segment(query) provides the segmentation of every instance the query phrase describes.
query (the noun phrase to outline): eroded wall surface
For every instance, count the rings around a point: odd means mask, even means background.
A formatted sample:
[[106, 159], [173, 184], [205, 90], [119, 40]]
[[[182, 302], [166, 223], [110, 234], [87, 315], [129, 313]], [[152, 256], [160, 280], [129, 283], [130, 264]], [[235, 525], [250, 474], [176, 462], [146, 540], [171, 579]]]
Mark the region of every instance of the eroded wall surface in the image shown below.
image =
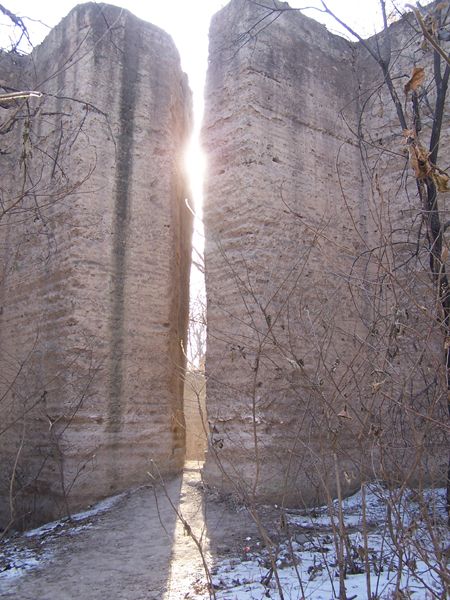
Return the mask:
[[206, 407], [206, 383], [203, 372], [200, 368], [199, 370], [189, 370], [186, 374], [184, 384], [184, 411], [186, 426], [186, 460], [203, 462], [205, 458], [205, 453], [207, 445], [207, 433], [208, 429]]
[[184, 360], [181, 343], [187, 326], [191, 219], [185, 204], [187, 191], [182, 158], [191, 122], [191, 96], [172, 40], [165, 32], [118, 8], [92, 2], [75, 8], [27, 58], [1, 56], [0, 81], [5, 88], [36, 90], [44, 95], [2, 109], [2, 187], [0, 315], [2, 426], [0, 438], [2, 526], [10, 520], [23, 524], [49, 519], [135, 484], [147, 482], [149, 469], [167, 475], [183, 467], [185, 440], [182, 406]]
[[[441, 239], [439, 275], [431, 275], [430, 255], [437, 247], [429, 234], [429, 225], [440, 219], [443, 232], [449, 208], [449, 193], [442, 190], [437, 193], [434, 215], [426, 206], [426, 182], [416, 177], [411, 143], [414, 137], [426, 156], [433, 145], [431, 141], [434, 115], [438, 115], [436, 84], [445, 71], [444, 61], [435, 59], [431, 46], [425, 43], [413, 14], [409, 13], [388, 28], [387, 32], [357, 45], [358, 52], [356, 66], [359, 83], [359, 136], [361, 140], [361, 165], [370, 242], [363, 255], [355, 257], [365, 274], [359, 285], [364, 291], [366, 307], [364, 319], [367, 333], [366, 353], [370, 360], [370, 371], [366, 374], [371, 387], [365, 403], [373, 416], [375, 406], [380, 414], [368, 432], [367, 452], [372, 460], [372, 477], [392, 480], [397, 484], [408, 482], [416, 486], [445, 484], [449, 449], [448, 426], [446, 355], [448, 347], [442, 325], [444, 318], [436, 282], [448, 270], [446, 234]], [[391, 48], [390, 73], [407, 124], [404, 131], [378, 65], [367, 49], [378, 50], [384, 58]], [[431, 160], [436, 169], [431, 179], [450, 163], [448, 98], [445, 102], [438, 152]], [[420, 119], [415, 121], [413, 92], [407, 91], [413, 72], [423, 71], [423, 81], [415, 90]], [[436, 23], [443, 5], [436, 3], [428, 5], [428, 18]], [[422, 199], [418, 193], [418, 181], [423, 191]]]
[[[210, 438], [205, 473], [206, 481], [251, 500], [310, 505], [336, 495], [339, 483], [344, 494], [356, 489], [364, 479], [376, 477], [403, 479], [424, 472], [422, 466], [437, 456], [445, 463], [443, 432], [433, 436], [428, 424], [445, 416], [445, 397], [442, 393], [442, 358], [432, 310], [434, 293], [411, 297], [411, 271], [432, 286], [423, 263], [402, 271], [407, 253], [412, 266], [412, 239], [418, 232], [420, 207], [412, 215], [410, 188], [402, 189], [402, 178], [408, 168], [402, 133], [389, 100], [382, 88], [382, 76], [364, 49], [328, 32], [324, 27], [293, 10], [267, 18], [270, 10], [247, 0], [233, 0], [213, 18], [210, 34], [210, 53], [203, 138], [208, 157], [205, 204], [207, 316], [208, 330], [206, 373]], [[394, 77], [401, 93], [415, 62], [399, 49], [404, 40], [396, 30]], [[415, 398], [433, 387], [433, 392], [418, 411]], [[428, 476], [442, 477], [446, 469], [428, 470]], [[411, 29], [408, 23], [403, 30], [411, 50]], [[427, 340], [419, 349], [411, 339]], [[413, 331], [409, 319], [420, 336], [402, 334]]]

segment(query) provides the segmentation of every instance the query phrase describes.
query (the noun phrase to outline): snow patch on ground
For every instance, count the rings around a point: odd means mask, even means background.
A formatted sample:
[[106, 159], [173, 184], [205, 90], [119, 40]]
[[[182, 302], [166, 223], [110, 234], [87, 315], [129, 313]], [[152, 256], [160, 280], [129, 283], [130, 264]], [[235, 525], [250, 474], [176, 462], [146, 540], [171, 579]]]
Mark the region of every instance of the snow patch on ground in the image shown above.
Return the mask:
[[[445, 577], [449, 582], [450, 536], [446, 521], [446, 494], [444, 489], [429, 489], [420, 493], [403, 489], [390, 490], [381, 484], [373, 483], [342, 502], [342, 508], [336, 500], [326, 506], [303, 511], [272, 509], [267, 512], [272, 520], [270, 530], [275, 544], [270, 548], [264, 547], [261, 541], [247, 534], [239, 551], [230, 555], [212, 556], [206, 544], [205, 557], [210, 567], [213, 591], [210, 596], [206, 575], [193, 570], [193, 564], [183, 559], [178, 584], [170, 591], [169, 600], [205, 600], [213, 596], [218, 600], [236, 600], [293, 599], [331, 600], [340, 596], [340, 586], [344, 586], [347, 600], [369, 598], [368, 587], [373, 599], [425, 600], [445, 597]], [[94, 517], [112, 510], [127, 493], [103, 501], [68, 520], [57, 521], [4, 541], [0, 547], [0, 581], [19, 577], [28, 571], [48, 565], [54, 557], [54, 549], [61, 536], [71, 536], [95, 526]], [[179, 544], [187, 544], [188, 536], [181, 535]]]
[[365, 491], [365, 516], [362, 509], [362, 491], [342, 502], [343, 526], [339, 521], [339, 505], [337, 501], [313, 511], [302, 512], [290, 511], [286, 514], [282, 528], [285, 534], [271, 551], [249, 545], [243, 549], [243, 556], [220, 561], [213, 568], [213, 583], [217, 600], [280, 599], [280, 589], [285, 599], [306, 598], [316, 600], [328, 600], [339, 597], [339, 570], [344, 574], [343, 584], [348, 599], [368, 598], [368, 585], [373, 598], [411, 598], [420, 599], [444, 597], [444, 578], [448, 576], [450, 537], [446, 522], [444, 489], [428, 490], [421, 495], [400, 490], [389, 491], [381, 485], [371, 484]]
[[29, 570], [41, 567], [52, 559], [51, 542], [60, 536], [71, 536], [76, 535], [93, 526], [90, 520], [110, 510], [126, 497], [126, 492], [108, 498], [94, 505], [85, 511], [72, 515], [70, 519], [66, 518], [51, 522], [29, 531], [6, 538], [0, 542], [0, 580], [22, 576]]

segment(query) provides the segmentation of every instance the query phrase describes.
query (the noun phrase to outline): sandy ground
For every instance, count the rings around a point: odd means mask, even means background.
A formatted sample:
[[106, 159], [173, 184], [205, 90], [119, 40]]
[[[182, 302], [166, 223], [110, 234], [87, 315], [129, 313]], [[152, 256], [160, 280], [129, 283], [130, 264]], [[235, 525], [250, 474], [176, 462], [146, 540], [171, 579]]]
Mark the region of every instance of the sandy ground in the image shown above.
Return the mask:
[[[198, 466], [189, 463], [182, 476], [152, 488], [146, 487], [109, 499], [86, 512], [74, 516], [72, 522], [58, 522], [10, 539], [0, 545], [0, 598], [23, 600], [115, 600], [209, 600], [208, 585], [199, 545], [212, 578], [216, 600], [261, 600], [265, 597], [288, 600], [326, 600], [339, 597], [339, 539], [335, 540], [338, 504], [305, 510], [286, 510], [281, 521], [277, 507], [258, 507], [258, 513], [275, 543], [275, 570], [250, 518], [243, 508], [203, 487]], [[445, 488], [423, 490], [422, 495], [399, 488], [390, 489], [380, 481], [365, 486], [365, 516], [363, 521], [361, 490], [341, 503], [346, 542], [344, 582], [347, 597], [353, 599], [375, 596], [384, 600], [399, 596], [419, 600], [447, 597], [448, 575], [450, 564], [450, 536], [447, 524]], [[391, 507], [390, 527], [386, 526], [388, 505]]]
[[36, 568], [26, 570], [20, 575], [0, 579], [0, 597], [7, 599], [34, 600], [102, 600], [106, 599], [135, 600], [172, 600], [192, 597], [200, 592], [206, 592], [206, 580], [201, 558], [195, 544], [176, 515], [176, 510], [181, 512], [202, 544], [208, 564], [214, 565], [215, 556], [239, 553], [245, 543], [245, 539], [254, 529], [245, 512], [226, 502], [213, 497], [205, 498], [199, 470], [195, 464], [189, 464], [183, 475], [166, 483], [165, 487], [143, 488], [121, 497], [113, 508], [79, 523], [75, 528], [65, 527], [43, 539], [38, 537], [34, 543], [39, 546], [40, 558]]

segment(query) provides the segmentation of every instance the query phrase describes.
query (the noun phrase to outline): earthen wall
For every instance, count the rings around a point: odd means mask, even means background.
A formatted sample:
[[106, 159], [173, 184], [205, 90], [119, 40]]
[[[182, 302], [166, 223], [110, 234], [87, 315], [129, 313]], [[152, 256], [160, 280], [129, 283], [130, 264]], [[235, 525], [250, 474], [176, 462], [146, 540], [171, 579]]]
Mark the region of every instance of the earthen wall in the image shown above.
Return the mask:
[[174, 473], [183, 466], [185, 449], [182, 342], [187, 325], [191, 219], [184, 200], [189, 194], [183, 168], [183, 155], [191, 124], [191, 97], [174, 44], [166, 33], [119, 8], [90, 2], [74, 9], [22, 63], [11, 68], [11, 56], [2, 57], [0, 68], [2, 85], [15, 89], [38, 90], [43, 96], [2, 109], [3, 128], [14, 119], [13, 127], [1, 137], [3, 169], [2, 202], [7, 209], [1, 221], [0, 341], [1, 345], [1, 509], [3, 525], [11, 519], [25, 523], [50, 519], [136, 484], [149, 482], [147, 472]]

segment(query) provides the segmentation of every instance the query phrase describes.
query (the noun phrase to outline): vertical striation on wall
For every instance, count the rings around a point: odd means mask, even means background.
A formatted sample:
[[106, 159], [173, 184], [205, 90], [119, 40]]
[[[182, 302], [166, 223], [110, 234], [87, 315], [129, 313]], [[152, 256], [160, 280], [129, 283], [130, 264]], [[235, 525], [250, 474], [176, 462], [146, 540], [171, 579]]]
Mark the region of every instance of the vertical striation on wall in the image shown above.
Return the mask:
[[133, 134], [136, 104], [137, 100], [137, 78], [139, 70], [140, 54], [140, 37], [139, 24], [135, 22], [130, 26], [126, 27], [124, 38], [124, 57], [120, 85], [120, 130], [117, 142], [117, 162], [114, 206], [113, 281], [111, 318], [111, 330], [110, 389], [110, 401], [108, 415], [108, 428], [113, 432], [120, 432], [123, 385], [123, 353], [124, 331], [126, 261], [130, 197], [132, 172], [133, 148]]
[[52, 518], [135, 484], [146, 482], [153, 464], [163, 474], [177, 472], [184, 463], [183, 378], [184, 359], [182, 348], [187, 325], [191, 230], [191, 217], [184, 201], [188, 194], [182, 157], [191, 127], [191, 95], [172, 40], [166, 33], [119, 8], [90, 2], [75, 8], [28, 57], [0, 56], [0, 79], [5, 89], [36, 89], [44, 96], [14, 105], [2, 112], [4, 135], [0, 138], [3, 166], [2, 199], [5, 209], [1, 223], [0, 340], [2, 348], [1, 515], [2, 526], [13, 520], [18, 526]]
[[[203, 139], [208, 158], [204, 211], [206, 243], [205, 252], [208, 333], [206, 369], [210, 439], [205, 471], [206, 481], [244, 496], [248, 501], [259, 500], [288, 504], [311, 504], [335, 495], [339, 482], [345, 494], [357, 488], [365, 478], [394, 476], [397, 467], [400, 479], [419, 474], [418, 466], [442, 452], [437, 462], [444, 462], [442, 434], [432, 440], [428, 418], [439, 419], [445, 404], [438, 393], [430, 401], [424, 418], [413, 424], [406, 408], [427, 384], [425, 374], [443, 372], [434, 358], [411, 376], [413, 363], [437, 347], [432, 342], [418, 349], [402, 341], [406, 353], [399, 352], [395, 361], [389, 354], [395, 329], [407, 314], [415, 316], [414, 329], [429, 333], [436, 328], [429, 312], [423, 324], [417, 314], [417, 296], [413, 299], [400, 276], [403, 259], [395, 234], [406, 231], [416, 217], [405, 213], [410, 198], [406, 190], [396, 207], [396, 221], [390, 219], [392, 189], [400, 190], [406, 157], [392, 165], [392, 156], [401, 156], [402, 134], [387, 96], [381, 97], [382, 77], [364, 49], [328, 32], [323, 26], [297, 12], [287, 11], [275, 20], [261, 3], [233, 0], [212, 19]], [[395, 46], [396, 84], [402, 89], [401, 75], [415, 63]], [[371, 110], [380, 111], [380, 122], [371, 121]], [[418, 461], [412, 450], [428, 448]], [[400, 41], [412, 36], [408, 23]], [[442, 468], [428, 471], [429, 476], [445, 473]], [[356, 133], [365, 134], [367, 148]], [[384, 132], [379, 145], [377, 126]], [[387, 472], [386, 456], [393, 459]], [[406, 297], [413, 308], [406, 311]]]

